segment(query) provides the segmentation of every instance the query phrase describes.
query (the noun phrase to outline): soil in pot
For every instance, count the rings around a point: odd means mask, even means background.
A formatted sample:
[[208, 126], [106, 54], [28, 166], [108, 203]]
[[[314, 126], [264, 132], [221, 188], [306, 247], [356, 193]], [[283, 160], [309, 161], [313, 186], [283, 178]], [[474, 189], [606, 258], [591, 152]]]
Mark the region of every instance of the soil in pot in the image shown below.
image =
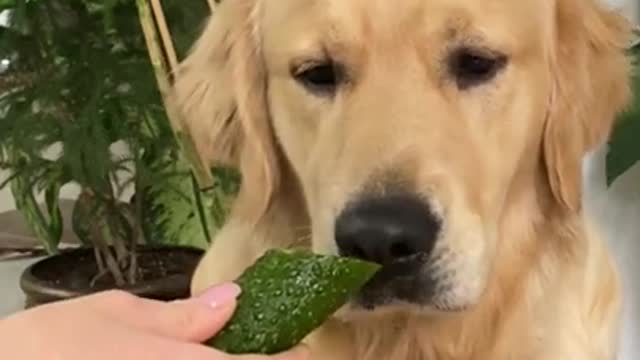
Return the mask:
[[[68, 299], [101, 291], [117, 288], [114, 279], [109, 275], [103, 276], [96, 280], [98, 269], [93, 250], [89, 248], [82, 248], [69, 251], [46, 258], [33, 264], [23, 272], [20, 283], [21, 287], [27, 298], [25, 307], [27, 308], [55, 301]], [[199, 261], [203, 254], [203, 250], [183, 247], [153, 247], [141, 246], [138, 250], [138, 275], [136, 283], [119, 288], [142, 297], [160, 300], [173, 300], [188, 297], [191, 278]]]

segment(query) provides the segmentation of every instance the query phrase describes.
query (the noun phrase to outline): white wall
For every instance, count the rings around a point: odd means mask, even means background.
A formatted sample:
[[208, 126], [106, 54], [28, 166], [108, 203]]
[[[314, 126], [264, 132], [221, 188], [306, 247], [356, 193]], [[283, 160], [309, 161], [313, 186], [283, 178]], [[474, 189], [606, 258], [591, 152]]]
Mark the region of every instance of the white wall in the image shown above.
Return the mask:
[[[9, 189], [8, 188], [0, 191], [0, 213], [11, 210], [15, 209], [15, 205], [13, 197]], [[73, 185], [69, 185], [64, 187], [61, 191], [61, 197], [65, 199], [74, 199], [77, 197], [79, 190], [77, 186]], [[0, 173], [0, 180], [6, 174]], [[40, 196], [38, 201], [42, 201], [42, 196]]]
[[608, 242], [620, 269], [625, 293], [625, 301], [624, 318], [620, 360], [637, 360], [640, 350], [640, 282], [638, 278], [640, 274], [640, 220], [640, 166], [636, 165], [627, 173], [615, 182], [610, 189], [606, 187], [605, 172], [605, 163], [606, 149], [602, 148], [589, 158], [585, 169], [586, 179], [585, 187], [587, 191], [585, 195], [587, 210], [595, 222], [600, 225], [603, 234]]
[[[640, 163], [635, 166], [615, 182], [611, 187], [607, 189], [605, 171], [606, 145], [587, 158], [584, 171], [585, 177], [585, 197], [587, 209], [593, 220], [601, 226], [601, 230], [606, 238], [615, 257], [621, 272], [625, 295], [625, 305], [623, 317], [623, 330], [619, 360], [636, 360], [640, 355], [640, 274], [640, 216]], [[615, 7], [621, 9], [633, 20], [637, 23], [640, 13], [639, 0], [608, 0]]]
[[[13, 197], [9, 188], [0, 191], [0, 213], [15, 209], [15, 205]], [[76, 199], [79, 193], [80, 189], [76, 184], [70, 184], [62, 187], [60, 196], [64, 199]], [[118, 142], [112, 145], [111, 150], [117, 158], [127, 154], [127, 148], [122, 142]], [[131, 186], [122, 195], [123, 200], [129, 199], [132, 193]], [[56, 156], [55, 154], [60, 150], [58, 149], [52, 149], [48, 152], [50, 157]], [[6, 178], [7, 174], [8, 173], [0, 171], [0, 182]], [[43, 196], [39, 196], [37, 200], [42, 201]]]
[[[9, 190], [5, 189], [0, 191], [0, 213], [10, 210], [14, 209], [15, 205], [13, 199]], [[4, 178], [6, 176], [6, 172], [4, 172], [0, 171], [0, 179]]]
[[615, 8], [619, 9], [630, 16], [633, 20], [638, 18], [640, 8], [638, 0], [608, 0], [607, 2]]

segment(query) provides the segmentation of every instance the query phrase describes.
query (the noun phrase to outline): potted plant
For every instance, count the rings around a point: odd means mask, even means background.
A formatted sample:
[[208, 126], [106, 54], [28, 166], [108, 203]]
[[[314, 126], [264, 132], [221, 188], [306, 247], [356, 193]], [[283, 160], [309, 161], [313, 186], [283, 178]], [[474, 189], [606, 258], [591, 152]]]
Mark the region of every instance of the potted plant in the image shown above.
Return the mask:
[[[162, 88], [169, 81], [166, 57], [157, 50], [162, 48], [148, 2], [81, 0], [74, 1], [50, 0], [31, 1], [17, 0], [0, 4], [11, 11], [9, 25], [0, 30], [0, 60], [5, 68], [0, 75], [0, 169], [9, 173], [0, 186], [10, 186], [17, 208], [50, 255], [25, 270], [20, 283], [30, 306], [114, 288], [123, 289], [145, 297], [168, 300], [188, 296], [191, 273], [215, 230], [220, 226], [238, 187], [239, 178], [232, 169], [215, 169], [210, 173], [193, 160], [188, 140], [173, 131], [162, 97]], [[70, 251], [59, 252], [62, 224], [59, 202], [60, 188], [71, 183], [80, 189], [73, 211], [73, 230], [84, 246]], [[166, 2], [176, 17], [206, 14], [208, 3], [185, 5], [175, 0]], [[178, 31], [180, 41], [193, 41], [196, 34]], [[174, 26], [174, 30], [197, 29]]]

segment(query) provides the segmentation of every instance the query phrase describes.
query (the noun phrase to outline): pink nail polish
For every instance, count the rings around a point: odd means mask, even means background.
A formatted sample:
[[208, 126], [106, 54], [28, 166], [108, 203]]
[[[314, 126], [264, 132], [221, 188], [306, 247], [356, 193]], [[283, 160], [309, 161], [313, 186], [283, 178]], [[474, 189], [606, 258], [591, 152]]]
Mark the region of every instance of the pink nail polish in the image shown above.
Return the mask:
[[212, 307], [216, 307], [221, 306], [232, 301], [239, 296], [241, 292], [241, 288], [237, 284], [233, 283], [224, 283], [213, 287], [209, 289], [202, 294], [197, 297], [197, 300], [203, 302]]

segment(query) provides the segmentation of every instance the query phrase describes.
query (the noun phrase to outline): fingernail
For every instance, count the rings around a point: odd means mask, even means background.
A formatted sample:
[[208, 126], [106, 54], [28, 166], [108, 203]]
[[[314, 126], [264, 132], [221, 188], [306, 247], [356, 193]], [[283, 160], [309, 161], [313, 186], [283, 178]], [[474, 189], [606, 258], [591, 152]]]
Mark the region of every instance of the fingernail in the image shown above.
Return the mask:
[[203, 302], [212, 307], [218, 307], [230, 302], [237, 298], [241, 292], [241, 288], [237, 284], [233, 283], [226, 283], [215, 286], [209, 289], [199, 296], [198, 295], [197, 300]]

